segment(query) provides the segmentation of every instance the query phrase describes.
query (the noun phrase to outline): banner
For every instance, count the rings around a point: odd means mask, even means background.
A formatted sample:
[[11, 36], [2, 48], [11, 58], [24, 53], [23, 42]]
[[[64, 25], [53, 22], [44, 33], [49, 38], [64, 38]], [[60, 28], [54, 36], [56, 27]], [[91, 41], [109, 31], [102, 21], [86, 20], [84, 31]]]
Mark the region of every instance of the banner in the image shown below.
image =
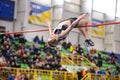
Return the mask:
[[33, 24], [42, 25], [46, 23], [43, 23], [47, 20], [50, 20], [51, 18], [51, 7], [49, 6], [44, 5], [32, 2], [30, 4], [29, 19], [29, 23]]
[[[92, 26], [91, 29], [91, 34], [96, 36], [103, 37], [104, 37], [104, 32], [105, 34], [104, 29], [104, 25], [100, 25], [102, 26], [99, 26], [95, 27], [97, 26]], [[92, 24], [100, 24], [104, 22], [99, 20], [93, 19], [92, 20]]]

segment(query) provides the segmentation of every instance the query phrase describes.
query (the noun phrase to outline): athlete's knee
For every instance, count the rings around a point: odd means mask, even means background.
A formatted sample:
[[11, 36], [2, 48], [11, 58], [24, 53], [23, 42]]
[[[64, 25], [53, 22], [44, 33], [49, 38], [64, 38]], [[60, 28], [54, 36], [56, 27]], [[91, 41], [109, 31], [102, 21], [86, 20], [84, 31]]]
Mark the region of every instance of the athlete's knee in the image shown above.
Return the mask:
[[87, 27], [86, 26], [85, 30], [88, 31], [91, 29]]
[[86, 26], [88, 23], [89, 22], [87, 18], [85, 18], [81, 19], [78, 23], [78, 26]]

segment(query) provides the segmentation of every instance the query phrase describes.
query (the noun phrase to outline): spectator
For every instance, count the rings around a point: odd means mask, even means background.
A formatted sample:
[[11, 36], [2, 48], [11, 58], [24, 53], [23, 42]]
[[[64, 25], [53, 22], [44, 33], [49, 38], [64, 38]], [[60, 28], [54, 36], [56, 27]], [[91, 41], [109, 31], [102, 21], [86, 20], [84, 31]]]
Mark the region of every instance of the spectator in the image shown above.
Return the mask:
[[12, 61], [11, 63], [11, 67], [15, 67], [15, 62]]
[[34, 37], [36, 38], [33, 39], [34, 43], [36, 43], [41, 44], [42, 42], [43, 41], [39, 39], [38, 35]]
[[93, 56], [91, 56], [90, 59], [91, 62], [95, 64], [96, 64], [96, 62]]
[[0, 48], [0, 58], [2, 55], [1, 49]]
[[7, 67], [11, 67], [10, 61], [7, 61], [6, 66]]
[[116, 72], [117, 70], [120, 74], [120, 65], [116, 65]]
[[14, 38], [17, 39], [22, 35], [20, 34], [14, 34]]
[[110, 57], [115, 57], [115, 55], [113, 51], [110, 55]]
[[21, 80], [23, 78], [20, 76], [23, 76], [19, 73], [18, 73], [15, 78], [15, 80]]
[[70, 46], [72, 46], [72, 43], [70, 42], [68, 42], [67, 47], [67, 49], [70, 49]]
[[78, 78], [78, 80], [81, 80], [82, 78], [82, 72], [80, 68], [77, 72]]
[[15, 74], [10, 74], [8, 78], [8, 80], [14, 80], [15, 76]]
[[90, 68], [89, 71], [90, 73], [94, 73], [95, 75], [96, 70], [95, 72], [95, 68]]
[[62, 45], [63, 48], [67, 50], [67, 43], [65, 42], [63, 42]]
[[35, 80], [42, 80], [41, 77], [37, 75]]
[[101, 73], [101, 71], [99, 67], [97, 70], [96, 68], [96, 75], [100, 75]]
[[46, 44], [45, 43], [43, 36], [41, 36], [41, 37], [42, 44]]
[[84, 77], [87, 73], [84, 68], [83, 70], [82, 68], [82, 77]]
[[105, 47], [104, 50], [102, 52], [103, 54], [107, 54], [107, 49]]
[[2, 55], [0, 58], [0, 66], [5, 67], [6, 63], [6, 60], [4, 56]]
[[97, 49], [92, 48], [90, 51], [90, 55], [94, 57], [95, 58], [99, 57], [98, 56], [98, 54], [96, 50]]
[[99, 68], [102, 67], [102, 62], [103, 60], [100, 54], [98, 54], [98, 60], [97, 65]]
[[24, 44], [25, 44], [26, 40], [27, 41], [22, 33], [21, 36], [20, 34], [18, 41], [19, 39], [19, 43]]
[[61, 71], [67, 71], [65, 68], [61, 67], [58, 69]]
[[10, 51], [8, 49], [5, 55], [5, 57], [8, 61], [10, 58]]
[[111, 74], [110, 69], [108, 67], [106, 70], [106, 75], [110, 76]]
[[80, 44], [78, 44], [78, 46], [76, 48], [77, 54], [78, 52], [81, 56], [83, 52]]
[[96, 53], [96, 49], [93, 49], [93, 47], [90, 51], [91, 54], [95, 54]]
[[111, 62], [112, 64], [116, 64], [116, 58], [112, 56], [111, 58]]
[[73, 50], [72, 54], [78, 54], [76, 50], [77, 49], [76, 45]]

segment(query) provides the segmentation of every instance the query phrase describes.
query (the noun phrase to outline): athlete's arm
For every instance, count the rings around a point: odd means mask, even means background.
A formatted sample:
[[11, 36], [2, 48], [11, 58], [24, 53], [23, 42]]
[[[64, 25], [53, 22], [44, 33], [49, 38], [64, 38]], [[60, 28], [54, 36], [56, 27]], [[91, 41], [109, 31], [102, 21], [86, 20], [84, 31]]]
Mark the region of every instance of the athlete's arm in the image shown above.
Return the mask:
[[50, 22], [48, 21], [47, 23], [49, 28], [49, 33], [51, 37], [52, 35], [52, 28]]
[[78, 17], [66, 30], [59, 35], [60, 36], [64, 36], [70, 32], [76, 25], [81, 19], [87, 17], [88, 13], [84, 13], [84, 14]]

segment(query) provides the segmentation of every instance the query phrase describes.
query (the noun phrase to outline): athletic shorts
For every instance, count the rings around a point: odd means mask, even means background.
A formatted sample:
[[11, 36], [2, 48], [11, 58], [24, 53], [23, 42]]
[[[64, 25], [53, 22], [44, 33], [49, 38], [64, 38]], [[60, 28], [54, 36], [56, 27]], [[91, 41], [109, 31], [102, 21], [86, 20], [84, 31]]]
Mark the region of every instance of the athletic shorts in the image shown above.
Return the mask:
[[53, 33], [54, 31], [54, 34], [62, 34], [60, 33], [68, 28], [68, 25], [59, 25], [54, 29]]
[[[54, 34], [59, 34], [57, 35], [62, 34], [60, 33], [65, 30], [70, 26], [66, 25], [59, 25], [54, 29], [53, 33], [54, 31]], [[59, 40], [58, 38], [59, 41], [64, 40], [67, 36], [69, 34], [64, 35], [66, 36], [59, 36]]]

